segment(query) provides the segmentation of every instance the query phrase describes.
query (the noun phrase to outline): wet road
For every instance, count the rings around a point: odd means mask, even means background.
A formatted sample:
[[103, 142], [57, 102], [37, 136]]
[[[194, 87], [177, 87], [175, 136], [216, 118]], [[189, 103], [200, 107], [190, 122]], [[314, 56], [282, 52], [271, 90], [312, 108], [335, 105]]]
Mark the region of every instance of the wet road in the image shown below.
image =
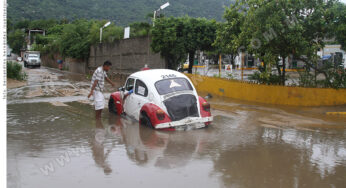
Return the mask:
[[28, 75], [28, 86], [8, 90], [7, 121], [7, 149], [8, 187], [52, 187], [176, 187], [333, 187], [346, 187], [346, 118], [324, 115], [328, 111], [346, 111], [346, 106], [313, 108], [280, 107], [249, 103], [215, 97], [209, 100], [213, 107], [214, 122], [209, 128], [197, 130], [168, 132], [151, 130], [145, 127], [141, 127], [130, 119], [109, 114], [105, 109], [101, 123], [95, 121], [93, 109], [86, 97], [89, 87], [89, 81], [82, 76], [44, 68], [26, 70]]

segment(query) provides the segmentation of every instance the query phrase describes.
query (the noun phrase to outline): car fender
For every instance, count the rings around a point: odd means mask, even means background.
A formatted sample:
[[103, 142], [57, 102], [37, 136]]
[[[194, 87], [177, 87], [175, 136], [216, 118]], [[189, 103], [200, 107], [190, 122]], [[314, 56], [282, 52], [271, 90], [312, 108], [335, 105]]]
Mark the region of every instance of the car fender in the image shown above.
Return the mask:
[[110, 97], [112, 97], [114, 101], [116, 109], [118, 114], [121, 115], [123, 112], [123, 101], [121, 95], [121, 94], [119, 91], [117, 92], [112, 93]]
[[152, 103], [147, 103], [143, 105], [140, 111], [140, 113], [141, 115], [144, 111], [149, 118], [151, 122], [153, 127], [154, 127], [158, 124], [162, 123], [171, 122], [171, 120], [169, 116], [168, 116], [165, 111], [165, 118], [163, 120], [159, 120], [156, 115], [156, 111], [159, 110], [163, 110], [160, 107]]
[[200, 111], [201, 117], [210, 117], [211, 116], [211, 112], [209, 110], [209, 112], [204, 110], [202, 104], [205, 102], [207, 102], [203, 97], [199, 96], [199, 101]]

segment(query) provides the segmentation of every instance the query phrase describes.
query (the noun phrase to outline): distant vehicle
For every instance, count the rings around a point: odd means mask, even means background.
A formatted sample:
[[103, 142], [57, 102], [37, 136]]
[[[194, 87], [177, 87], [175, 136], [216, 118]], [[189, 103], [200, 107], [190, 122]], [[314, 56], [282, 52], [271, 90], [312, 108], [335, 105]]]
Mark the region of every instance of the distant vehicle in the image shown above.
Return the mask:
[[24, 67], [30, 67], [28, 66], [35, 67], [40, 67], [41, 65], [40, 52], [38, 51], [27, 51], [25, 52], [24, 53], [24, 59], [23, 57], [24, 63]]
[[188, 70], [189, 66], [189, 62], [187, 61], [185, 62], [183, 63], [185, 64], [180, 64], [178, 68], [179, 73], [180, 72], [184, 72]]
[[6, 49], [7, 53], [7, 57], [11, 57], [12, 53], [11, 54], [12, 49], [8, 46], [10, 45], [7, 45], [7, 51]]
[[[167, 129], [174, 130], [183, 128], [187, 125], [193, 125], [190, 127], [201, 128], [210, 124], [213, 119], [210, 110], [210, 104], [203, 98], [198, 95], [192, 83], [187, 76], [177, 71], [165, 69], [152, 69], [134, 73], [128, 77], [124, 87], [119, 88], [119, 91], [112, 93], [109, 100], [109, 111], [120, 115], [124, 114], [137, 120], [141, 126], [142, 125], [157, 129]], [[129, 95], [128, 93], [133, 93]]]

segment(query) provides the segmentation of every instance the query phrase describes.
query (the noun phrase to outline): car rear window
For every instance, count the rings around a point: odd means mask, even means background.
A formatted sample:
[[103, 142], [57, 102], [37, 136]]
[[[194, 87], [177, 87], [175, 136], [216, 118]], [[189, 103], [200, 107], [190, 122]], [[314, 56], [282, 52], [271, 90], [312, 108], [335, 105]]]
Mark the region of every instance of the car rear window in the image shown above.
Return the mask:
[[171, 93], [178, 91], [193, 90], [193, 89], [190, 83], [187, 79], [183, 78], [171, 78], [173, 79], [168, 79], [157, 81], [155, 84], [155, 86], [157, 90], [160, 95], [163, 95]]

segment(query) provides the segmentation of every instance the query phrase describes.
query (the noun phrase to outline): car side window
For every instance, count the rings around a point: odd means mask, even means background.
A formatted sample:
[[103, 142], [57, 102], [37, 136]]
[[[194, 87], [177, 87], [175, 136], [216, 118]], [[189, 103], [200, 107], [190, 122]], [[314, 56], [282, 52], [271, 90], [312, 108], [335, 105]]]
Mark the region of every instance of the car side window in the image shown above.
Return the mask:
[[141, 80], [137, 79], [136, 82], [135, 90], [135, 94], [146, 97], [148, 96], [148, 89], [146, 85]]
[[128, 91], [132, 90], [134, 86], [134, 81], [136, 80], [132, 78], [128, 78], [127, 82], [126, 83], [125, 89]]

